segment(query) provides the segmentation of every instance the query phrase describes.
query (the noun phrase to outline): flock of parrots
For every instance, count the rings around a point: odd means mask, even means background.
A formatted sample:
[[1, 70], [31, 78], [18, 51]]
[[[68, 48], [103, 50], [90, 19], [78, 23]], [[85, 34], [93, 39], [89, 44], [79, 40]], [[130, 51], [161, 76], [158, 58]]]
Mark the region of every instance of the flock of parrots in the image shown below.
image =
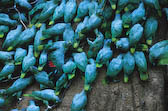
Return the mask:
[[[81, 74], [85, 82], [83, 90], [73, 98], [71, 106], [71, 111], [85, 111], [85, 107], [87, 103], [87, 95], [91, 88], [92, 83], [95, 81], [99, 68], [106, 67], [106, 77], [104, 80], [105, 83], [114, 82], [119, 82], [116, 78], [119, 74], [124, 74], [124, 82], [127, 83], [136, 66], [141, 80], [144, 81], [148, 80], [149, 76], [147, 72], [147, 61], [153, 65], [168, 65], [168, 40], [160, 41], [154, 44], [152, 41], [156, 34], [159, 27], [158, 19], [164, 16], [168, 24], [168, 0], [82, 0], [77, 6], [77, 0], [0, 0], [0, 36], [2, 43], [2, 49], [0, 52], [0, 63], [3, 64], [0, 73], [0, 82], [12, 82], [13, 84], [9, 87], [0, 90], [0, 108], [7, 108], [13, 101], [20, 100], [21, 96], [32, 97], [37, 100], [41, 101], [47, 106], [47, 110], [52, 110], [53, 106], [55, 106], [62, 101], [60, 96], [63, 90], [69, 87], [69, 83], [73, 81], [75, 76]], [[33, 83], [35, 81], [40, 84], [40, 90], [31, 92], [33, 94], [23, 94], [23, 90]], [[30, 111], [40, 111], [40, 107], [36, 105], [32, 99], [27, 108], [21, 110]], [[10, 111], [20, 111], [17, 108]], [[50, 67], [55, 70], [51, 72]]]

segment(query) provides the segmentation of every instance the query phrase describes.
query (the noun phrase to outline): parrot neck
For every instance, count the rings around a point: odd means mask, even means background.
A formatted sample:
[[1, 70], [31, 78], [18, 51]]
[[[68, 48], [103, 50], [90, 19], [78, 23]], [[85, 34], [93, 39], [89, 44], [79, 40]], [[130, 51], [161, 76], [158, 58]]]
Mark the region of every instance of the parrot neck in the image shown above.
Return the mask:
[[30, 45], [28, 51], [28, 55], [31, 56], [33, 55], [33, 47], [34, 46]]
[[110, 40], [105, 40], [104, 42], [104, 46], [102, 47], [108, 48], [106, 47], [110, 47]]
[[18, 25], [16, 30], [21, 30], [22, 29], [22, 25]]
[[141, 3], [138, 8], [139, 9], [140, 9], [144, 8], [144, 4], [142, 3]]
[[86, 24], [89, 18], [89, 16], [86, 16], [84, 19], [83, 23]]
[[96, 62], [92, 59], [89, 59], [90, 64], [94, 64]]
[[120, 19], [120, 14], [116, 14], [115, 19], [116, 20], [120, 20], [121, 18]]
[[42, 26], [40, 28], [41, 31], [45, 29], [46, 29], [46, 24], [42, 24]]
[[33, 101], [29, 101], [29, 105], [31, 106], [31, 105], [35, 106], [35, 102]]
[[116, 58], [121, 59], [122, 59], [123, 55], [121, 54]]

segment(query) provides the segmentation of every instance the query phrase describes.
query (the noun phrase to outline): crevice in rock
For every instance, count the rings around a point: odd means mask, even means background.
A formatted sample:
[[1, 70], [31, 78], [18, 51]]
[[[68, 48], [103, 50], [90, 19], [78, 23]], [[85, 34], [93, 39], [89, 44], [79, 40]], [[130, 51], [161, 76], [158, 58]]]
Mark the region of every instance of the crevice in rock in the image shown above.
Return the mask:
[[164, 93], [165, 99], [164, 97], [165, 101], [165, 105], [164, 103], [165, 107], [165, 111], [168, 111], [168, 104], [167, 106], [168, 102], [168, 66], [166, 66], [166, 73], [164, 75], [164, 82], [165, 80], [164, 84], [165, 82], [164, 87], [164, 91], [165, 95]]
[[131, 83], [131, 87], [132, 97], [133, 109], [135, 111], [136, 109], [135, 94], [134, 88], [133, 84], [134, 84], [132, 80]]

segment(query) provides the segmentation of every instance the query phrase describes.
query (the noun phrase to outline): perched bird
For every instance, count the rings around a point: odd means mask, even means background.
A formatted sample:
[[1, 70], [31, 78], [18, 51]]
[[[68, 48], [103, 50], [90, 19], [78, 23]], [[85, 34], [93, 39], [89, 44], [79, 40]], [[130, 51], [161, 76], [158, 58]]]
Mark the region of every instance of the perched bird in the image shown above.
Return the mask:
[[66, 88], [68, 83], [68, 79], [66, 74], [64, 73], [63, 73], [60, 78], [56, 81], [56, 88], [55, 92], [56, 90], [56, 95], [60, 95], [59, 94], [62, 88]]
[[42, 31], [46, 29], [46, 25], [45, 24], [42, 24], [41, 28], [40, 26], [40, 30], [38, 30], [35, 36], [34, 41], [34, 56], [37, 57], [39, 56], [41, 49], [42, 51], [44, 47], [43, 47], [41, 39], [43, 37], [42, 32]]
[[47, 62], [48, 54], [46, 50], [43, 50], [41, 54], [40, 53], [39, 63], [38, 70], [41, 71], [42, 71], [44, 66], [45, 66]]
[[87, 96], [85, 91], [83, 89], [83, 91], [75, 95], [72, 101], [71, 107], [71, 111], [83, 111], [87, 103]]
[[96, 59], [96, 66], [100, 68], [101, 67], [102, 67], [105, 63], [108, 67], [110, 59], [112, 58], [113, 52], [111, 49], [110, 44], [111, 46], [111, 39], [107, 39], [105, 40], [104, 41], [104, 45], [102, 49], [98, 52]]
[[22, 31], [18, 38], [16, 42], [17, 42], [16, 45], [17, 46], [25, 45], [26, 44], [30, 43], [33, 39], [36, 33], [36, 29], [35, 26], [33, 26], [30, 28], [25, 29], [23, 32]]
[[[31, 16], [35, 14], [37, 12], [43, 9], [43, 7], [47, 4], [43, 2], [44, 3], [40, 3], [36, 5], [29, 11], [29, 15]], [[40, 0], [38, 0], [38, 1], [39, 1]]]
[[70, 58], [62, 67], [64, 73], [68, 75], [68, 79], [71, 79], [75, 76], [76, 66], [75, 62], [71, 59], [73, 58]]
[[7, 49], [7, 51], [10, 51], [15, 47], [18, 40], [18, 36], [21, 34], [22, 30], [22, 25], [18, 25], [16, 29], [9, 31], [9, 32], [6, 37], [4, 42], [3, 43], [2, 47], [3, 49]]
[[24, 78], [30, 67], [35, 65], [36, 61], [36, 58], [34, 57], [33, 50], [33, 45], [29, 45], [28, 48], [28, 52], [27, 56], [24, 57], [22, 64], [22, 69], [21, 78]]
[[168, 57], [168, 40], [165, 40], [161, 41], [155, 44], [150, 48], [149, 53], [149, 59], [150, 63], [152, 63], [154, 65], [158, 64], [159, 65], [167, 65], [168, 63], [167, 59]]
[[70, 0], [66, 3], [64, 11], [64, 21], [65, 23], [69, 23], [74, 17], [76, 13], [77, 7], [77, 5], [76, 0]]
[[65, 55], [65, 54], [68, 49], [69, 49], [70, 45], [70, 44], [65, 41], [56, 41], [58, 42], [54, 42], [53, 44], [49, 49], [49, 50], [53, 50], [49, 55], [49, 56], [48, 60], [52, 61], [55, 66], [57, 70], [62, 72], [62, 65], [63, 67], [65, 60], [64, 62], [65, 58], [64, 59]]
[[[130, 29], [129, 36], [129, 42], [131, 47], [134, 47], [140, 40], [142, 37], [144, 28], [143, 30], [143, 28], [140, 24], [136, 24]], [[133, 53], [135, 52], [135, 48], [132, 48], [130, 49], [132, 54]]]
[[100, 12], [95, 12], [97, 13], [92, 14], [89, 18], [84, 28], [84, 29], [81, 30], [82, 35], [84, 33], [86, 33], [97, 28], [101, 25], [102, 20], [103, 19], [99, 16]]
[[24, 58], [27, 54], [27, 50], [26, 50], [22, 48], [16, 48], [15, 54], [14, 57], [15, 65], [19, 65], [23, 63], [22, 62]]
[[67, 24], [67, 25], [64, 32], [63, 33], [63, 40], [71, 44], [74, 44], [74, 39], [75, 33], [73, 29], [72, 28], [71, 24]]
[[168, 45], [168, 40], [165, 40], [158, 42], [151, 47], [149, 51], [153, 52], [157, 49], [164, 47], [167, 45]]
[[[89, 16], [88, 23], [87, 22], [85, 28], [81, 30], [82, 35], [84, 33], [86, 33], [97, 28], [101, 25], [102, 21], [103, 16], [102, 18], [102, 16], [103, 10], [105, 6], [106, 2], [106, 0], [102, 0], [100, 4], [96, 7], [94, 6], [96, 6], [95, 3], [92, 3], [91, 1], [89, 8], [89, 14], [90, 18]], [[90, 16], [90, 10], [92, 11], [92, 13]], [[95, 0], [92, 1], [95, 2]], [[92, 8], [94, 9], [90, 9], [90, 8]], [[92, 6], [93, 4], [93, 7]]]
[[127, 52], [123, 57], [123, 64], [124, 78], [124, 82], [127, 83], [129, 78], [128, 77], [133, 73], [135, 65], [135, 60], [133, 55], [129, 52]]
[[148, 18], [145, 24], [144, 30], [144, 34], [146, 39], [146, 43], [149, 45], [153, 44], [152, 43], [152, 38], [154, 37], [158, 27], [158, 21], [153, 17], [149, 17], [151, 18]]
[[[40, 13], [38, 13], [34, 15], [31, 20], [29, 25], [28, 26], [28, 27], [32, 27], [35, 23], [36, 25], [36, 21], [37, 22], [40, 15]], [[42, 25], [41, 23], [40, 25]]]
[[84, 0], [81, 2], [80, 3], [77, 10], [77, 15], [74, 20], [74, 22], [80, 22], [82, 18], [83, 19], [87, 14], [88, 16], [89, 10], [90, 0]]
[[106, 76], [112, 78], [113, 80], [113, 82], [115, 82], [115, 78], [121, 71], [123, 67], [123, 55], [121, 54], [117, 56], [117, 57], [112, 59], [109, 64], [107, 68]]
[[10, 63], [6, 63], [0, 72], [0, 80], [4, 79], [5, 78], [10, 75], [12, 75], [15, 70], [15, 66], [12, 62]]
[[147, 63], [144, 53], [139, 51], [136, 51], [134, 54], [135, 62], [138, 68], [138, 70], [140, 74], [140, 79], [144, 81], [148, 79], [147, 68]]
[[120, 37], [120, 36], [122, 33], [123, 28], [122, 25], [122, 21], [120, 15], [121, 14], [116, 14], [115, 17], [116, 18], [112, 21], [111, 26], [112, 42], [115, 42], [116, 40], [116, 38]]
[[43, 38], [42, 36], [41, 39], [42, 40], [47, 39], [52, 37], [53, 36], [59, 35], [64, 33], [62, 32], [64, 32], [67, 25], [66, 23], [58, 23], [49, 28], [42, 31]]
[[88, 60], [90, 64], [89, 63], [86, 67], [85, 74], [85, 86], [84, 87], [85, 91], [88, 91], [90, 89], [90, 85], [93, 83], [96, 78], [97, 74], [96, 69], [96, 64], [94, 60], [94, 58], [93, 60], [92, 58]]
[[103, 33], [104, 31], [104, 35], [106, 39], [108, 39], [112, 38], [111, 32], [110, 28], [111, 30], [111, 20], [106, 20], [104, 17], [104, 19], [101, 26], [100, 26]]
[[89, 45], [88, 56], [90, 58], [96, 57], [98, 52], [99, 52], [99, 51], [103, 46], [104, 39], [104, 35], [100, 32], [98, 30], [96, 31], [95, 32], [97, 37], [96, 38], [93, 42], [91, 41], [87, 38], [87, 41]]
[[117, 10], [116, 13], [119, 14], [125, 7], [129, 2], [129, 0], [118, 0], [117, 6]]
[[33, 82], [33, 77], [31, 76], [32, 77], [24, 78], [20, 78], [15, 81], [6, 91], [7, 96], [8, 95], [11, 95], [18, 92], [23, 90], [24, 89]]
[[[150, 7], [154, 8], [158, 11], [158, 15], [161, 16], [162, 15], [161, 8], [159, 2], [159, 0], [144, 0], [144, 3]], [[161, 0], [161, 1], [162, 1], [163, 0]]]
[[75, 33], [77, 33], [77, 35], [80, 31], [81, 33], [81, 30], [85, 28], [86, 24], [88, 23], [89, 17], [90, 16], [85, 16], [84, 20], [82, 21], [84, 22], [81, 22], [78, 24], [76, 30], [75, 28]]
[[37, 67], [33, 66], [31, 67], [30, 68], [30, 72], [34, 74], [35, 80], [39, 83], [49, 88], [53, 88], [54, 86], [53, 82], [49, 79], [49, 74], [48, 76], [47, 72], [43, 71], [38, 71]]
[[144, 19], [145, 15], [146, 10], [145, 12], [144, 4], [142, 3], [140, 3], [138, 8], [134, 10], [131, 14], [131, 20], [133, 25]]
[[91, 0], [91, 2], [90, 2], [88, 7], [89, 11], [89, 16], [90, 16], [95, 13], [98, 7], [98, 3], [97, 0]]
[[124, 38], [120, 38], [120, 40], [116, 42], [116, 48], [119, 49], [123, 50], [124, 51], [128, 51], [129, 49], [129, 39], [125, 37]]
[[90, 16], [86, 16], [83, 21], [84, 22], [80, 22], [77, 26], [75, 30], [75, 38], [74, 39], [75, 43], [73, 45], [74, 48], [77, 48], [79, 45], [80, 41], [80, 39], [81, 41], [84, 36], [85, 35], [80, 32], [85, 28], [87, 23], [88, 23], [89, 17]]
[[9, 27], [5, 25], [0, 25], [0, 38], [3, 38], [6, 32], [7, 33], [9, 31]]
[[88, 63], [88, 60], [86, 55], [85, 52], [80, 52], [82, 53], [73, 53], [73, 55], [74, 61], [77, 67], [83, 72], [85, 72], [86, 67]]
[[14, 26], [16, 26], [18, 22], [15, 20], [10, 19], [9, 17], [10, 16], [4, 13], [0, 13], [0, 25]]
[[29, 10], [33, 7], [32, 6], [28, 1], [29, 0], [15, 0], [15, 3], [19, 5], [19, 6], [28, 10]]
[[29, 106], [25, 109], [28, 111], [40, 111], [40, 107], [35, 105], [35, 102], [32, 100], [30, 100], [29, 102]]
[[64, 17], [64, 12], [66, 4], [66, 0], [62, 0], [61, 4], [55, 8], [53, 15], [52, 14], [52, 19], [49, 23], [49, 25], [53, 25], [55, 22], [57, 20]]
[[129, 28], [131, 24], [131, 12], [125, 12], [122, 16], [122, 23], [124, 24], [122, 24], [124, 28]]
[[46, 90], [37, 91], [33, 91], [32, 94], [31, 94], [27, 96], [31, 96], [35, 98], [35, 99], [39, 98], [39, 99], [47, 102], [46, 104], [48, 107], [48, 103], [50, 101], [56, 103], [61, 102], [60, 98], [57, 96], [55, 94], [54, 90], [50, 89], [44, 89]]
[[[102, 14], [105, 21], [106, 20], [107, 21], [111, 19], [113, 15], [113, 11], [111, 7], [110, 6], [106, 6], [104, 9], [104, 13]], [[108, 25], [107, 23], [106, 25]]]
[[13, 51], [9, 52], [5, 51], [0, 51], [0, 61], [8, 61], [13, 60], [13, 55], [16, 53]]
[[46, 22], [53, 13], [55, 9], [58, 5], [59, 4], [55, 4], [54, 1], [48, 1], [44, 4], [46, 5], [44, 6], [42, 11], [41, 12], [39, 17], [38, 22], [36, 25], [36, 27], [40, 27], [42, 25], [41, 22]]

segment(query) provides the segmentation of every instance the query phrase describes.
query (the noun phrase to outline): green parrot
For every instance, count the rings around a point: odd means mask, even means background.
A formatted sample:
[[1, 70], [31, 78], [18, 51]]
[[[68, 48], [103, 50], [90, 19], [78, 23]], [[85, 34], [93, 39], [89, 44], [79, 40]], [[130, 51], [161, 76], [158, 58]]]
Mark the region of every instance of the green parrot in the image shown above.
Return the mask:
[[76, 70], [76, 65], [74, 61], [73, 61], [71, 57], [62, 67], [64, 73], [68, 75], [68, 79], [71, 80], [73, 78], [74, 78]]
[[123, 57], [123, 64], [124, 78], [124, 82], [127, 83], [129, 79], [128, 77], [133, 73], [135, 65], [135, 60], [133, 55], [129, 52], [127, 52]]
[[149, 45], [153, 44], [152, 43], [152, 38], [155, 37], [155, 34], [158, 28], [158, 21], [153, 17], [149, 17], [151, 18], [148, 18], [145, 24], [144, 30], [144, 34], [146, 39], [146, 43]]
[[95, 60], [91, 58], [90, 60], [89, 58], [89, 63], [91, 63], [86, 66], [85, 75], [85, 84], [84, 88], [86, 92], [87, 91], [90, 90], [90, 86], [95, 80], [97, 75], [96, 66]]
[[23, 90], [24, 89], [33, 82], [33, 77], [31, 76], [32, 77], [24, 78], [20, 78], [15, 81], [7, 90], [6, 88], [6, 94], [9, 95], [13, 95], [13, 94]]
[[121, 71], [123, 67], [124, 63], [123, 65], [123, 54], [118, 55], [116, 58], [114, 58], [112, 59], [109, 64], [107, 68], [106, 76], [113, 79], [113, 83], [114, 82], [116, 81], [115, 78], [116, 76], [117, 78], [117, 76]]
[[14, 26], [16, 26], [18, 22], [15, 20], [10, 19], [9, 15], [8, 15], [4, 13], [0, 13], [0, 25]]
[[86, 55], [85, 52], [80, 52], [82, 53], [73, 53], [73, 55], [74, 61], [77, 67], [78, 68], [83, 72], [85, 72], [87, 64], [88, 64], [88, 60]]
[[146, 58], [143, 52], [137, 51], [134, 53], [135, 62], [138, 68], [138, 70], [140, 74], [140, 79], [144, 81], [148, 79], [147, 68], [147, 63]]
[[14, 57], [15, 65], [19, 65], [23, 63], [22, 62], [24, 58], [27, 54], [27, 50], [22, 48], [16, 48], [16, 49]]
[[56, 88], [55, 92], [56, 90], [56, 95], [59, 95], [62, 88], [66, 88], [68, 83], [68, 78], [66, 74], [64, 73], [63, 73], [60, 78], [56, 81]]
[[85, 91], [83, 89], [81, 92], [75, 95], [72, 101], [71, 107], [71, 111], [83, 111], [87, 103], [87, 96]]
[[41, 38], [43, 37], [42, 32], [42, 31], [46, 29], [46, 24], [42, 24], [42, 27], [41, 25], [40, 30], [38, 30], [35, 36], [34, 41], [34, 56], [37, 57], [39, 56], [41, 50], [43, 50], [44, 46], [43, 47]]
[[10, 30], [6, 37], [4, 42], [3, 43], [2, 47], [3, 49], [7, 49], [7, 51], [9, 51], [13, 50], [14, 46], [15, 47], [18, 40], [18, 35], [19, 37], [22, 31], [22, 25], [18, 25], [16, 29], [12, 30]]
[[27, 56], [25, 56], [22, 63], [22, 67], [21, 78], [24, 78], [26, 74], [29, 70], [30, 67], [35, 65], [36, 61], [36, 58], [34, 57], [33, 50], [33, 45], [29, 45], [28, 48], [28, 52]]
[[111, 26], [112, 42], [116, 42], [117, 41], [117, 37], [118, 39], [121, 35], [123, 30], [122, 23], [123, 23], [121, 19], [120, 14], [116, 14], [115, 17], [116, 18], [112, 21]]

